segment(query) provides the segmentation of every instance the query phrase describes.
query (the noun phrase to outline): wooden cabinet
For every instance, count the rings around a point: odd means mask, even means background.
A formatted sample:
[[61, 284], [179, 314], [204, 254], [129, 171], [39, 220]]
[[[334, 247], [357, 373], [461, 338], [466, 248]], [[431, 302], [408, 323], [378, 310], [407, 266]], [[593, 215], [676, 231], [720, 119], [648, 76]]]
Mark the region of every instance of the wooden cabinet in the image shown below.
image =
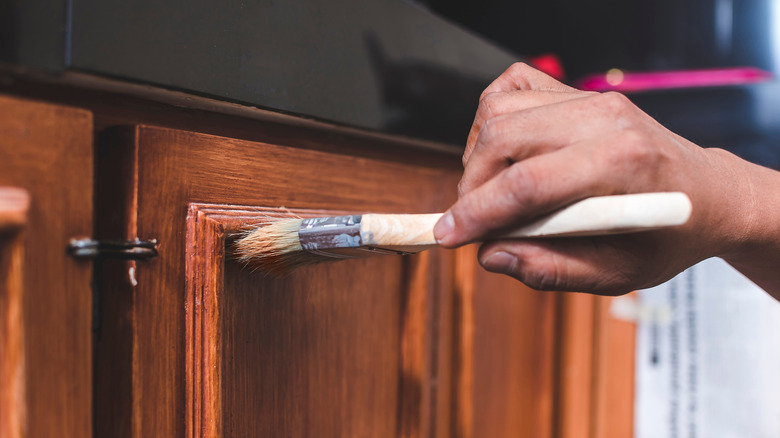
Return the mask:
[[[92, 264], [66, 256], [66, 248], [70, 238], [92, 236], [92, 116], [88, 111], [0, 96], [0, 185], [24, 190], [30, 203], [23, 222], [11, 230], [0, 231], [0, 367], [0, 394], [0, 436], [19, 437], [67, 436], [72, 437], [90, 436], [92, 428], [92, 340], [91, 333], [92, 311]], [[0, 202], [0, 209], [13, 210], [19, 208], [17, 191], [5, 191], [6, 203]]]
[[[449, 388], [434, 383], [450, 364], [435, 357], [443, 292], [451, 288], [453, 254], [440, 251], [408, 258], [384, 257], [350, 260], [301, 269], [283, 278], [274, 278], [238, 265], [231, 257], [231, 239], [244, 228], [279, 215], [331, 214], [344, 211], [392, 211], [431, 212], [445, 209], [452, 200], [451, 191], [439, 190], [458, 181], [451, 160], [440, 167], [382, 161], [158, 128], [141, 126], [115, 131], [101, 148], [100, 158], [117, 166], [100, 168], [97, 181], [101, 187], [121, 189], [126, 235], [114, 238], [158, 239], [160, 256], [145, 262], [124, 262], [123, 288], [103, 288], [102, 336], [97, 348], [117, 348], [106, 332], [117, 314], [130, 319], [126, 334], [135, 346], [118, 366], [126, 370], [128, 406], [114, 424], [126, 425], [128, 436], [396, 436], [400, 434], [428, 435], [438, 420], [432, 399]], [[116, 379], [118, 374], [109, 371], [106, 380]]]
[[11, 187], [0, 187], [0, 350], [3, 354], [0, 358], [0, 414], [0, 436], [13, 438], [22, 436], [25, 427], [24, 332], [22, 312], [24, 261], [24, 244], [22, 230], [27, 220], [27, 211], [29, 207], [29, 196], [25, 190]]
[[[370, 212], [442, 212], [454, 201], [461, 172], [459, 153], [444, 149], [403, 147], [405, 140], [334, 129], [294, 129], [274, 123], [223, 116], [165, 118], [174, 109], [156, 108], [153, 123], [136, 123], [148, 116], [143, 102], [116, 109], [98, 99], [80, 101], [95, 114], [95, 138], [90, 111], [0, 97], [0, 152], [0, 184], [24, 188], [32, 201], [25, 226], [4, 232], [0, 245], [0, 313], [7, 316], [22, 307], [23, 320], [5, 317], [7, 330], [0, 333], [0, 370], [23, 369], [24, 402], [8, 402], [11, 391], [0, 392], [0, 418], [16, 418], [24, 425], [16, 436], [46, 436], [177, 437], [326, 436], [395, 437], [622, 437], [630, 427], [630, 391], [630, 365], [619, 361], [633, 355], [631, 334], [611, 318], [607, 301], [587, 296], [536, 292], [509, 278], [490, 274], [478, 267], [473, 245], [455, 251], [438, 249], [411, 256], [381, 256], [332, 262], [300, 269], [280, 278], [253, 271], [234, 260], [232, 243], [240, 232], [278, 217]], [[64, 249], [73, 237], [93, 237], [99, 241], [156, 242], [157, 256], [145, 259], [98, 257], [92, 261], [70, 258]], [[614, 411], [628, 420], [618, 434], [610, 425]]]
[[[111, 299], [109, 288], [103, 289], [103, 335], [98, 345], [116, 346], [105, 334], [107, 321], [116, 321], [107, 308], [132, 320], [127, 335], [137, 346], [118, 367], [132, 371], [126, 386], [131, 403], [121, 414], [131, 436], [161, 433], [172, 436], [449, 436], [465, 434], [470, 426], [460, 416], [472, 417], [477, 429], [493, 430], [500, 416], [512, 416], [504, 432], [524, 430], [532, 423], [531, 435], [550, 434], [552, 412], [554, 297], [525, 290], [518, 283], [477, 270], [472, 249], [464, 249], [460, 259], [454, 251], [437, 250], [410, 257], [379, 257], [341, 261], [302, 269], [280, 279], [249, 270], [231, 259], [231, 238], [251, 224], [261, 224], [276, 216], [331, 215], [346, 212], [441, 212], [451, 204], [460, 172], [456, 156], [431, 164], [416, 164], [413, 156], [396, 162], [150, 127], [139, 126], [114, 131], [100, 147], [100, 160], [117, 165], [99, 169], [98, 185], [108, 188], [122, 187], [124, 207], [104, 210], [126, 212], [127, 236], [100, 236], [159, 240], [160, 257], [144, 262], [127, 262], [121, 296]], [[515, 412], [493, 405], [497, 392], [507, 392]], [[475, 317], [485, 323], [472, 326], [478, 342], [468, 340], [462, 324]], [[475, 290], [490, 296], [485, 305], [472, 309]], [[473, 393], [482, 397], [475, 412], [467, 391], [483, 385]], [[457, 373], [475, 373], [481, 377], [469, 383]]]

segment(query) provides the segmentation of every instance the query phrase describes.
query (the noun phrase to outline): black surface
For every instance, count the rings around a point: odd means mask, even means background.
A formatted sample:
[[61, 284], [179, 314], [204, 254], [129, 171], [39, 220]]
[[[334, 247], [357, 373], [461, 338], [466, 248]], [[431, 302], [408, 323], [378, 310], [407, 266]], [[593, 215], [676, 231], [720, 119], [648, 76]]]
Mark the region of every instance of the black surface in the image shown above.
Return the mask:
[[68, 2], [64, 0], [0, 0], [0, 61], [21, 64], [28, 67], [52, 71], [61, 71], [65, 63], [66, 54], [68, 18]]
[[522, 55], [534, 55], [551, 52], [559, 55], [571, 79], [613, 68], [628, 70], [653, 70], [703, 68], [726, 66], [755, 66], [771, 71], [777, 71], [775, 32], [778, 26], [775, 0], [543, 0], [488, 0], [465, 2], [446, 0], [424, 0], [438, 13]]
[[71, 53], [68, 68], [157, 85], [349, 125], [463, 145], [482, 89], [514, 61], [516, 57], [412, 4], [399, 1], [361, 0], [275, 2], [271, 0], [251, 2], [190, 2], [182, 0], [139, 0], [133, 1], [73, 0], [73, 27]]

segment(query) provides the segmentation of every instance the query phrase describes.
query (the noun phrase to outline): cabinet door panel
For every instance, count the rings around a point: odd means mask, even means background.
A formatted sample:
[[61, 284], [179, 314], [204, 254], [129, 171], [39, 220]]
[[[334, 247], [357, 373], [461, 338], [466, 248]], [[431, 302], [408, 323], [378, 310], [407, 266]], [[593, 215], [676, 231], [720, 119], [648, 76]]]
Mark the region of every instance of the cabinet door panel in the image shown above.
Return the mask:
[[372, 258], [304, 268], [286, 278], [272, 279], [249, 274], [234, 262], [226, 265], [221, 316], [223, 350], [221, 354], [224, 436], [251, 436], [256, 434], [286, 436], [395, 436], [400, 383], [403, 379], [400, 360], [400, 306], [405, 292], [403, 260]]
[[248, 223], [261, 224], [276, 215], [303, 217], [344, 212], [287, 211], [194, 204], [190, 206], [187, 258], [187, 376], [189, 425], [196, 436], [253, 436], [258, 433], [288, 436], [398, 436], [400, 428], [413, 435], [421, 434], [431, 393], [424, 389], [432, 370], [424, 353], [426, 346], [426, 327], [432, 325], [420, 304], [428, 298], [430, 277], [439, 275], [433, 265], [442, 263], [434, 253], [412, 257], [379, 257], [347, 260], [302, 268], [282, 277], [271, 277], [261, 272], [254, 272], [230, 260], [230, 236], [240, 231]]
[[[426, 212], [442, 211], [452, 202], [459, 173], [457, 156], [436, 165], [416, 165], [215, 137], [166, 129], [139, 127], [110, 133], [100, 156], [103, 163], [116, 163], [116, 169], [102, 169], [98, 179], [106, 188], [124, 184], [125, 195], [97, 197], [105, 201], [100, 211], [125, 211], [130, 217], [114, 230], [124, 238], [159, 239], [159, 258], [132, 264], [133, 276], [116, 277], [103, 293], [103, 321], [129, 321], [130, 327], [116, 334], [135, 346], [121, 353], [120, 364], [107, 359], [105, 373], [117, 377], [109, 368], [133, 370], [126, 383], [114, 382], [112, 386], [126, 392], [98, 395], [106, 398], [127, 398], [130, 412], [114, 412], [109, 420], [97, 413], [98, 421], [111, 421], [123, 436], [288, 436], [426, 436], [434, 433], [435, 423], [444, 421], [436, 407], [438, 377], [446, 376], [449, 360], [437, 360], [440, 321], [447, 317], [444, 295], [452, 284], [453, 252], [438, 251], [407, 258], [388, 256], [337, 262], [302, 269], [285, 278], [270, 278], [233, 262], [229, 243], [235, 232], [279, 214], [321, 215], [347, 211]], [[112, 348], [105, 329], [101, 345]], [[110, 202], [121, 203], [121, 208], [110, 208]]]

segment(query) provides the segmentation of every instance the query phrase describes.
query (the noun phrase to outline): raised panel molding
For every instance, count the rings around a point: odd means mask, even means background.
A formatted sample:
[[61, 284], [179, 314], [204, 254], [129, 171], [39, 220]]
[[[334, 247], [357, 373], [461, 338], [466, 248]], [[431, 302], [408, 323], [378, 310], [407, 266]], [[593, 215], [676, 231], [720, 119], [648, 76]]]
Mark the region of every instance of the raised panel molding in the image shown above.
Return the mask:
[[[302, 217], [329, 216], [347, 213], [335, 211], [267, 208], [206, 204], [190, 204], [187, 221], [186, 284], [186, 437], [221, 437], [225, 426], [222, 395], [222, 381], [226, 378], [223, 363], [223, 338], [221, 313], [224, 301], [225, 264], [229, 259], [229, 246], [232, 238], [250, 225], [261, 225], [275, 218], [295, 216]], [[430, 304], [431, 278], [436, 255], [426, 253], [405, 258], [403, 266], [401, 317], [398, 400], [395, 436], [427, 436], [437, 418], [430, 408], [437, 388], [431, 380], [436, 364], [431, 356], [434, 316]]]

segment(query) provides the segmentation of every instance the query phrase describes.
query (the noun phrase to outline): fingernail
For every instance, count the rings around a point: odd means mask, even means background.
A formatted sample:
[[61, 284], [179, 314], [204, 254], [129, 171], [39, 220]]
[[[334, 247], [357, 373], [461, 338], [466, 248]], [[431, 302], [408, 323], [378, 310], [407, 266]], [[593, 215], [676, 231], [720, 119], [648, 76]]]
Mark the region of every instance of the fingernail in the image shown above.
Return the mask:
[[499, 251], [489, 255], [482, 261], [482, 265], [489, 271], [503, 273], [511, 271], [516, 266], [517, 258], [509, 253], [503, 251]]
[[434, 236], [436, 239], [437, 243], [444, 245], [448, 244], [452, 239], [450, 237], [454, 229], [454, 220], [451, 213], [447, 212], [443, 216], [437, 223], [434, 228]]

